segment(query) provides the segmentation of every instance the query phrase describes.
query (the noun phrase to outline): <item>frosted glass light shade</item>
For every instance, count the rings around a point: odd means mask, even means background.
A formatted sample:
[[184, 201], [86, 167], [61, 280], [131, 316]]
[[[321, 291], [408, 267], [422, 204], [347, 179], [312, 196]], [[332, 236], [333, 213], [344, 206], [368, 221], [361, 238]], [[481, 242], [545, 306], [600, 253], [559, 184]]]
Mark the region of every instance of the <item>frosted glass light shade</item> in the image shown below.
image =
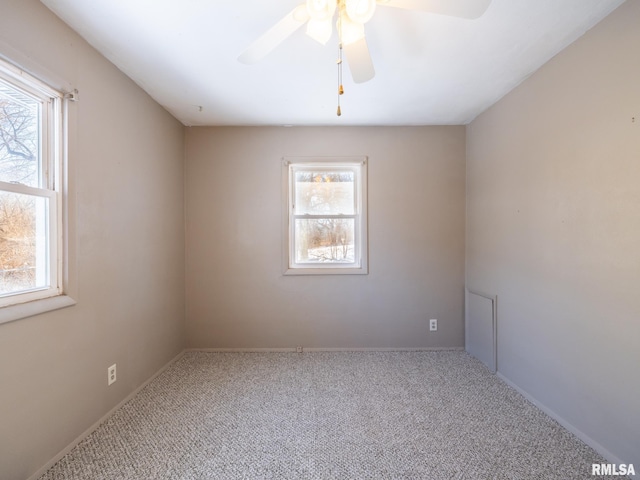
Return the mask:
[[337, 4], [337, 0], [307, 0], [306, 4], [309, 15], [311, 19], [320, 21], [332, 18], [334, 14]]
[[332, 34], [332, 22], [331, 18], [328, 18], [324, 20], [320, 20], [310, 19], [307, 24], [306, 34], [310, 37], [322, 44], [326, 44], [330, 38]]
[[364, 24], [370, 20], [375, 12], [376, 0], [345, 0], [345, 6], [347, 14], [353, 22]]
[[356, 42], [365, 37], [364, 24], [355, 22], [347, 15], [341, 14], [338, 20], [337, 28], [340, 33], [341, 41], [343, 45], [348, 45]]

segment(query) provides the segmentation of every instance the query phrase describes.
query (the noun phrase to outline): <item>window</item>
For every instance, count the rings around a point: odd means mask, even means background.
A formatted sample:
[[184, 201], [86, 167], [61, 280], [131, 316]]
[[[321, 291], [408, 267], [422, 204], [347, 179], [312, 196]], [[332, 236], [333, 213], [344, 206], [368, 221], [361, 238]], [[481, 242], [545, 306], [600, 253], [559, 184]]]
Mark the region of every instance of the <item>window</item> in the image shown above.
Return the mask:
[[286, 193], [285, 220], [286, 229], [285, 255], [285, 274], [367, 274], [367, 212], [366, 207], [367, 163], [365, 157], [349, 158], [316, 159], [285, 158], [283, 164], [283, 187]]
[[[60, 295], [62, 291], [62, 174], [62, 107], [63, 95], [7, 63], [0, 61], [0, 308]], [[16, 318], [0, 317], [0, 322]]]

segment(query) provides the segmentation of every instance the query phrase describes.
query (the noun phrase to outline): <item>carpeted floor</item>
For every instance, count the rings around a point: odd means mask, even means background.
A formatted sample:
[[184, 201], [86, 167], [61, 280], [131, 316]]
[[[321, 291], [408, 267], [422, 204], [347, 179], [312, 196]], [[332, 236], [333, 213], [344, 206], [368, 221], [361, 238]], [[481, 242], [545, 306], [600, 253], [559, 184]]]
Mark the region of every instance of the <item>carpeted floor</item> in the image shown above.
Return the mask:
[[436, 352], [232, 353], [189, 352], [180, 358], [40, 478], [41, 480], [232, 479], [562, 479], [600, 478], [591, 475], [591, 464], [606, 462], [599, 455], [493, 375], [479, 362], [460, 350]]

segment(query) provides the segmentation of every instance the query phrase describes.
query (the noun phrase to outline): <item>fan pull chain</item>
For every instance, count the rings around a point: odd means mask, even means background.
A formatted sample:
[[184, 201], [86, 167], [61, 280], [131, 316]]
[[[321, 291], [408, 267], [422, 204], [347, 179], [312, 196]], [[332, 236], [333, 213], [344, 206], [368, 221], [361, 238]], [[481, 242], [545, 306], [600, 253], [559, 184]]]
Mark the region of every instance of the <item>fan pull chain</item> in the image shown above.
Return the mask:
[[338, 97], [337, 116], [341, 116], [340, 96], [344, 94], [344, 90], [342, 80], [342, 66], [343, 62], [342, 53], [343, 49], [340, 41], [339, 46], [339, 57], [337, 61], [338, 71]]

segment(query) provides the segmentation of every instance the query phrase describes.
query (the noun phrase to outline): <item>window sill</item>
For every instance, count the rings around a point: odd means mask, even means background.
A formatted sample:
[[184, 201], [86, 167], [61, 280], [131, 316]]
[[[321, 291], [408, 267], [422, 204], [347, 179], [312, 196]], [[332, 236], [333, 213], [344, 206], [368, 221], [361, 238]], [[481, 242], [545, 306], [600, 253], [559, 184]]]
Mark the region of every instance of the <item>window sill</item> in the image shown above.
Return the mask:
[[17, 320], [64, 308], [75, 305], [77, 302], [71, 297], [63, 295], [31, 301], [25, 303], [12, 305], [0, 308], [0, 324], [6, 323]]
[[368, 270], [366, 267], [360, 268], [329, 268], [325, 267], [323, 268], [289, 268], [284, 270], [284, 275], [354, 275], [364, 275], [368, 274]]

